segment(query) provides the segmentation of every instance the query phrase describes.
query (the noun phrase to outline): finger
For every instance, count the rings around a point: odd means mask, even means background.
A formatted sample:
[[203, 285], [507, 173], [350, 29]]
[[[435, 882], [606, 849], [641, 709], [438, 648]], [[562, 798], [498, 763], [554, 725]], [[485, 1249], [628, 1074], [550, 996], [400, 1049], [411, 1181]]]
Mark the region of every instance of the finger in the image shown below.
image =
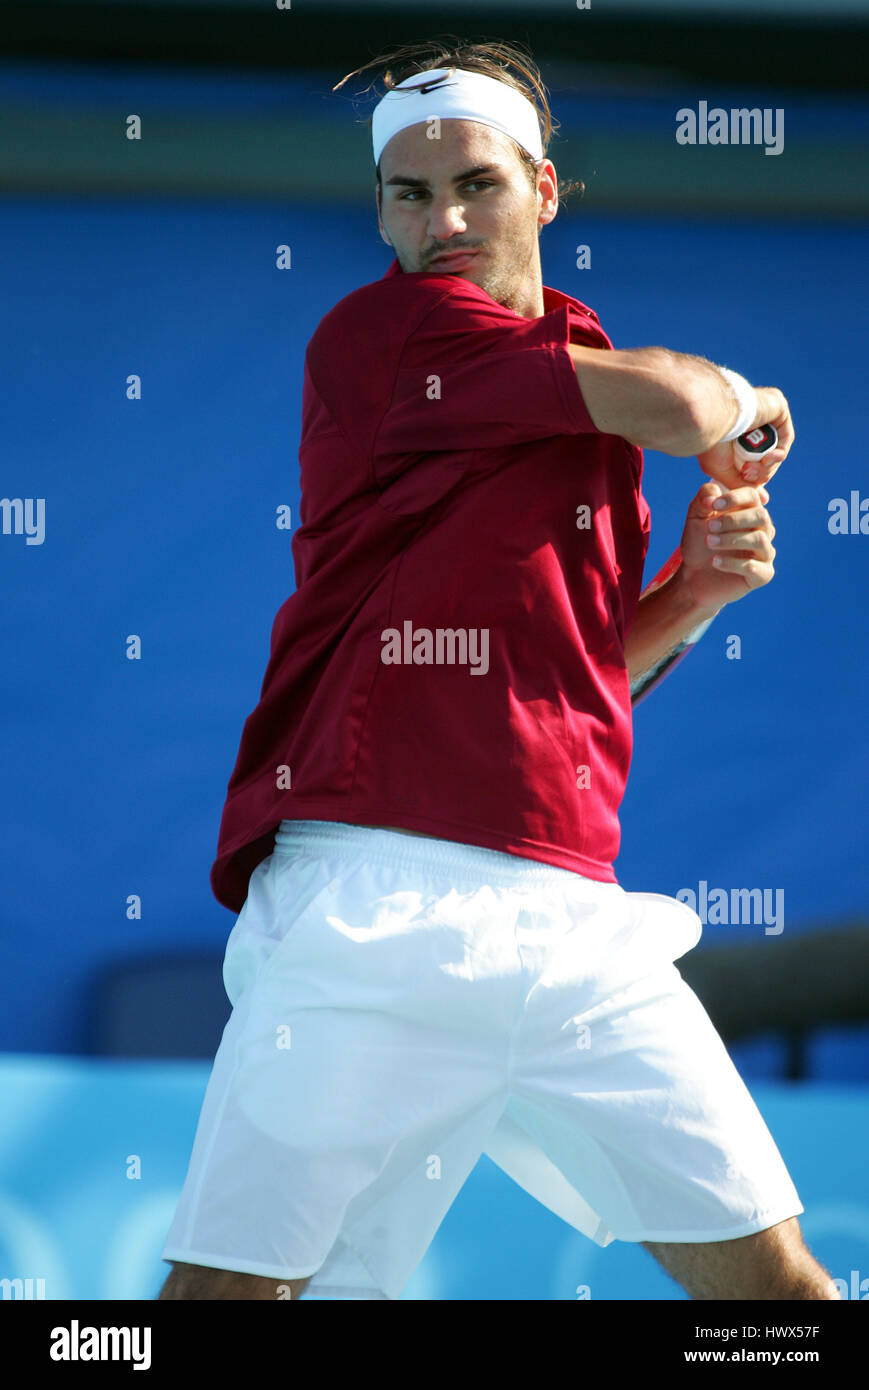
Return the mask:
[[[723, 490], [721, 496], [717, 497], [710, 493], [708, 501], [704, 499], [707, 510], [711, 509], [715, 515], [741, 507], [762, 505], [762, 494], [766, 490], [754, 485], [743, 485], [729, 489]], [[769, 494], [765, 494], [768, 500]]]
[[754, 531], [746, 533], [736, 532], [720, 535], [708, 534], [706, 539], [707, 547], [719, 553], [724, 552], [745, 551], [766, 561], [772, 561], [776, 552], [771, 538], [765, 531]]
[[779, 437], [780, 448], [786, 455], [795, 440], [795, 431], [788, 401], [781, 390], [776, 387], [755, 387], [759, 400], [759, 406], [766, 422], [774, 426]]
[[708, 480], [699, 490], [691, 502], [689, 507], [688, 516], [692, 518], [704, 518], [717, 514], [726, 503], [718, 504], [720, 498], [730, 496], [726, 488], [716, 480]]
[[792, 422], [789, 414], [785, 414], [776, 418], [773, 423], [778, 435], [778, 441], [775, 449], [771, 450], [769, 454], [763, 456], [762, 463], [771, 457], [779, 461], [786, 457], [794, 442], [795, 434]]
[[743, 475], [749, 482], [761, 485], [768, 482], [787, 457], [794, 442], [795, 434], [787, 402], [781, 392], [774, 388], [774, 394], [780, 405], [779, 413], [768, 422], [775, 427], [778, 437], [777, 447], [760, 458], [743, 465]]
[[771, 562], [762, 561], [757, 559], [747, 559], [723, 555], [714, 557], [713, 563], [715, 567], [723, 572], [728, 572], [741, 575], [749, 588], [754, 589], [768, 583], [774, 575], [774, 568]]
[[780, 429], [778, 429], [780, 443], [789, 451], [795, 439], [795, 432], [792, 419], [786, 398], [782, 395], [783, 412]]
[[742, 479], [754, 486], [761, 486], [770, 481], [787, 455], [787, 451], [777, 447], [767, 455], [750, 465], [746, 464]]
[[773, 535], [775, 531], [770, 514], [760, 505], [727, 511], [712, 512], [707, 522], [707, 529], [714, 532], [724, 532], [738, 530], [765, 530], [769, 535]]

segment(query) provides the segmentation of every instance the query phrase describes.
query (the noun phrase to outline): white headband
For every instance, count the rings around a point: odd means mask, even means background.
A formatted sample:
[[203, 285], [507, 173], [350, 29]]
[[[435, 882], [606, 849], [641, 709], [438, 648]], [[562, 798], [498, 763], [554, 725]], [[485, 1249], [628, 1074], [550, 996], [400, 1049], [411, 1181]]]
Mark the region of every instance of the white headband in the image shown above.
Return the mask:
[[440, 68], [414, 74], [385, 94], [374, 109], [372, 121], [373, 154], [376, 166], [384, 147], [393, 136], [407, 127], [434, 118], [472, 120], [494, 128], [511, 137], [538, 161], [544, 156], [537, 111], [534, 105], [517, 89], [503, 82], [480, 73], [457, 69], [451, 70]]

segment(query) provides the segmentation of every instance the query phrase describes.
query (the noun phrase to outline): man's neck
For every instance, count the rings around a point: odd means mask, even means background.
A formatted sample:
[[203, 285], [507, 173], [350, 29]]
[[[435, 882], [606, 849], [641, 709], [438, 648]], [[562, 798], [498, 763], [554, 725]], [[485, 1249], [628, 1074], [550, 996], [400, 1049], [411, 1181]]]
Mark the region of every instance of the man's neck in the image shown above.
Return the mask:
[[540, 317], [545, 313], [542, 285], [540, 278], [536, 278], [520, 287], [517, 291], [509, 293], [497, 301], [520, 316], [530, 320]]

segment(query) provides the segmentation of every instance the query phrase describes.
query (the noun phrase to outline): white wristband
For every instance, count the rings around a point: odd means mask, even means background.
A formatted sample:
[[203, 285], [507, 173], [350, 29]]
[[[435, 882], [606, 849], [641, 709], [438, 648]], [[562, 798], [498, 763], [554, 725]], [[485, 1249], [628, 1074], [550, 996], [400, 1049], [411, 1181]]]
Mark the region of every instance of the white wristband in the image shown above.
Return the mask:
[[730, 442], [748, 430], [754, 422], [758, 408], [757, 396], [755, 390], [743, 376], [725, 367], [719, 367], [718, 369], [730, 385], [737, 399], [740, 413], [736, 423], [720, 442]]

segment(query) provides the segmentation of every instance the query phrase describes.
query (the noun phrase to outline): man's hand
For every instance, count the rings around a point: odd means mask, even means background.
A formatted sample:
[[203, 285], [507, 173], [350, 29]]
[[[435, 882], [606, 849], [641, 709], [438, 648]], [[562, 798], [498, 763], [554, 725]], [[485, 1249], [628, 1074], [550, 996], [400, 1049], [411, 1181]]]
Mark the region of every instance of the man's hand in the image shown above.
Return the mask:
[[772, 424], [778, 432], [778, 446], [759, 461], [743, 465], [733, 456], [734, 441], [717, 444], [697, 455], [702, 471], [726, 488], [739, 488], [747, 482], [761, 486], [769, 481], [787, 456], [794, 441], [794, 430], [787, 401], [779, 389], [770, 387], [755, 387], [758, 400], [758, 410], [750, 429], [766, 424]]
[[[765, 488], [743, 485], [727, 492], [715, 481], [704, 483], [690, 504], [679, 547], [641, 596], [624, 645], [633, 706], [673, 670], [720, 608], [770, 581], [774, 573], [773, 562], [776, 552], [771, 540], [776, 532], [765, 506], [770, 497]], [[719, 509], [712, 504], [719, 499], [727, 504]]]
[[[727, 491], [713, 480], [702, 486], [690, 504], [681, 540], [682, 563], [674, 577], [692, 598], [698, 609], [713, 612], [769, 582], [774, 574], [773, 563], [776, 553], [772, 540], [776, 532], [766, 507], [770, 497], [765, 488], [745, 485]], [[723, 495], [727, 500], [727, 507], [717, 508], [712, 504]]]

